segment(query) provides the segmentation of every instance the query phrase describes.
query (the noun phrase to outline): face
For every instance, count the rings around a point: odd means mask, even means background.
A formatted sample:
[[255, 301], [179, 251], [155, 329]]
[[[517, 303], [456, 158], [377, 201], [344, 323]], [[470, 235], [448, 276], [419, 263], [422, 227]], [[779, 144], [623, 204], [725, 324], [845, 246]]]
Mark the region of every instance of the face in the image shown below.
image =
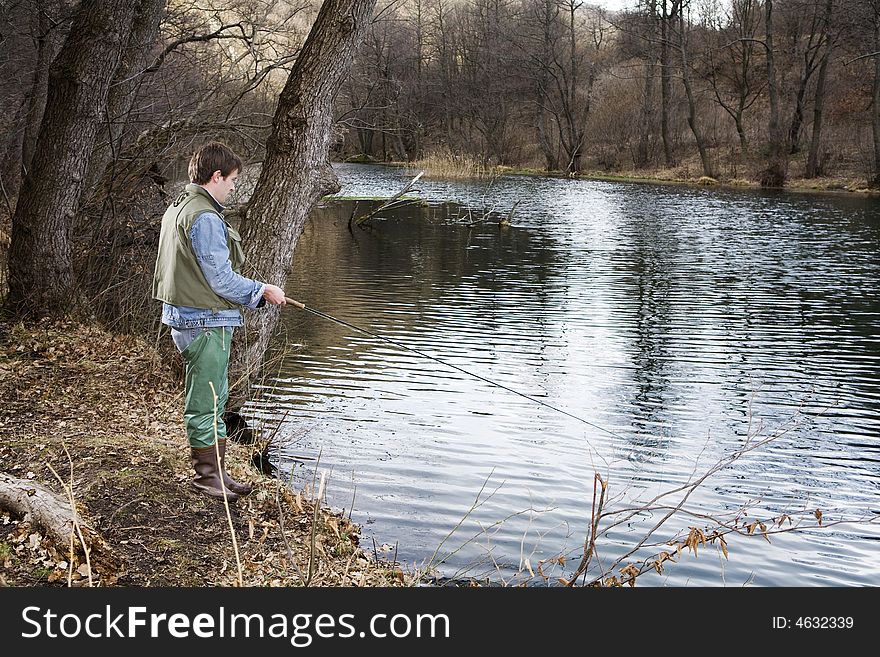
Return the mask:
[[224, 178], [220, 171], [216, 171], [211, 179], [212, 187], [211, 192], [220, 204], [224, 204], [235, 189], [235, 182], [239, 174], [236, 169], [228, 176]]

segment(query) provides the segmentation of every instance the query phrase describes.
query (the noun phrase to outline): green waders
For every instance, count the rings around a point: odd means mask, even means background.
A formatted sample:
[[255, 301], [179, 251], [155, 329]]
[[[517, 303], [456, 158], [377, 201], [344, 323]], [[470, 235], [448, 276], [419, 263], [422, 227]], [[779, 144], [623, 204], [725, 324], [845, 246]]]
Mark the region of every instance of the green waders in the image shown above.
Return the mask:
[[226, 426], [223, 417], [228, 396], [228, 366], [233, 329], [228, 327], [208, 328], [193, 340], [182, 353], [185, 363], [185, 396], [184, 419], [192, 455], [192, 464], [196, 474], [193, 484], [196, 489], [212, 497], [224, 498], [234, 502], [241, 495], [248, 495], [253, 490], [249, 484], [237, 482], [225, 470]]
[[228, 396], [228, 371], [231, 340], [233, 331], [228, 327], [217, 327], [208, 329], [196, 337], [182, 353], [185, 363], [185, 393], [184, 422], [190, 446], [194, 448], [202, 448], [215, 445], [215, 438], [222, 440], [226, 438], [226, 428], [223, 417]]

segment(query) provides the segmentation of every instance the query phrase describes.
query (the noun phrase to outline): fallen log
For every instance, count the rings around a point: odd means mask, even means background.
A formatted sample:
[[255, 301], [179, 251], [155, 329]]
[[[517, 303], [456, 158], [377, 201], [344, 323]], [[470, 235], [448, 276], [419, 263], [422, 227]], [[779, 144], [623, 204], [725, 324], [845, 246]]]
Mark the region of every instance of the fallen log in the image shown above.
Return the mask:
[[[40, 484], [31, 480], [17, 478], [5, 473], [0, 473], [0, 506], [17, 514], [24, 516], [25, 520], [40, 526], [51, 535], [58, 545], [63, 546], [69, 544], [74, 518], [69, 501]], [[81, 527], [86, 525], [78, 515], [77, 520]]]
[[73, 540], [73, 548], [80, 556], [71, 561], [90, 564], [90, 584], [94, 580], [105, 586], [114, 584], [125, 571], [121, 560], [106, 543], [98, 532], [85, 521], [80, 514], [71, 508], [71, 502], [38, 482], [18, 478], [0, 471], [0, 507], [23, 517], [24, 521], [33, 526], [39, 526], [53, 540], [60, 551], [69, 550]]

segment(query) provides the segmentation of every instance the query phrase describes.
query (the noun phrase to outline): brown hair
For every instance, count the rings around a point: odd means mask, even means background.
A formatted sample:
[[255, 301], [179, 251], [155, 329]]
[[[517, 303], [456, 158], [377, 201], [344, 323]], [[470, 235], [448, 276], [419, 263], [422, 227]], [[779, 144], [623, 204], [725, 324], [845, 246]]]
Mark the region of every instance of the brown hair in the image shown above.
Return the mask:
[[224, 178], [229, 176], [235, 171], [242, 171], [242, 161], [229, 147], [222, 143], [214, 141], [206, 143], [195, 151], [189, 163], [188, 172], [191, 183], [203, 185], [209, 182], [214, 172], [219, 170]]

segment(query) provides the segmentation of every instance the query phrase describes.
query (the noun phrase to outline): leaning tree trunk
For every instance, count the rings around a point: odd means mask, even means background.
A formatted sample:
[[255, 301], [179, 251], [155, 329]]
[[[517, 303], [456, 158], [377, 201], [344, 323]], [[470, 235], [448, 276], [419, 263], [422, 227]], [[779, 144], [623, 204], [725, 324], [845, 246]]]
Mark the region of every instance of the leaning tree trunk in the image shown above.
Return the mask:
[[[320, 198], [339, 189], [338, 180], [328, 161], [335, 96], [349, 69], [370, 20], [376, 0], [325, 0], [280, 97], [261, 173], [240, 229], [248, 260], [261, 280], [283, 286], [290, 270], [294, 249], [312, 208]], [[257, 373], [279, 315], [279, 309], [273, 306], [248, 315], [246, 345], [237, 340], [232, 356], [230, 379], [230, 409], [236, 409], [246, 401], [251, 382]]]
[[13, 218], [9, 263], [9, 291], [6, 306], [19, 316], [61, 315], [73, 306], [73, 276], [71, 258], [70, 233], [99, 122], [106, 105], [110, 82], [118, 65], [122, 47], [127, 41], [134, 9], [131, 0], [95, 0], [82, 3], [74, 19], [70, 34], [50, 70], [48, 99], [35, 149], [31, 170], [25, 179]]

